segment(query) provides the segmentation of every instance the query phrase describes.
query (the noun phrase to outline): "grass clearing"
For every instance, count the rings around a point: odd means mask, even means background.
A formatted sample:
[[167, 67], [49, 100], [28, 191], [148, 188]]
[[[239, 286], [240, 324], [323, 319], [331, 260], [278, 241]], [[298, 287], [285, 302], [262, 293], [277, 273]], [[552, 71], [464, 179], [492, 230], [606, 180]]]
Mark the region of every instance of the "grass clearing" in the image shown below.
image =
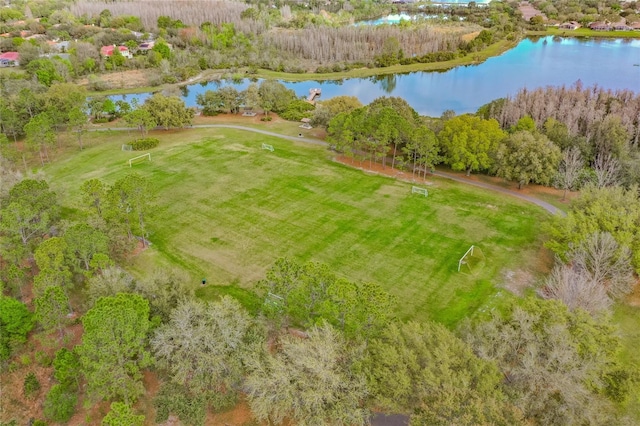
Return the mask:
[[[136, 257], [132, 268], [140, 273], [160, 264], [185, 269], [198, 283], [204, 276], [210, 284], [231, 285], [238, 289], [199, 289], [199, 295], [206, 299], [251, 289], [278, 257], [287, 256], [303, 261], [325, 262], [348, 279], [378, 282], [398, 298], [399, 318], [432, 319], [453, 326], [463, 318], [498, 307], [510, 295], [498, 285], [505, 270], [530, 269], [536, 262], [541, 243], [539, 224], [548, 217], [542, 209], [516, 199], [443, 179], [430, 180], [428, 197], [410, 193], [412, 184], [381, 176], [374, 176], [333, 161], [326, 148], [233, 129], [192, 129], [179, 131], [159, 132], [160, 146], [152, 150], [152, 161], [129, 166], [126, 160], [140, 153], [122, 152], [119, 147], [132, 137], [125, 132], [108, 132], [87, 135], [88, 148], [62, 157], [45, 169], [52, 186], [60, 195], [62, 202], [70, 208], [79, 204], [79, 187], [86, 179], [99, 178], [110, 184], [132, 170], [150, 178], [158, 190], [156, 206], [150, 222], [152, 247]], [[472, 244], [480, 247], [486, 259], [479, 267], [466, 273], [457, 273], [458, 260]], [[275, 152], [261, 150], [261, 143], [273, 144]], [[247, 305], [252, 305], [251, 293], [242, 293]]]

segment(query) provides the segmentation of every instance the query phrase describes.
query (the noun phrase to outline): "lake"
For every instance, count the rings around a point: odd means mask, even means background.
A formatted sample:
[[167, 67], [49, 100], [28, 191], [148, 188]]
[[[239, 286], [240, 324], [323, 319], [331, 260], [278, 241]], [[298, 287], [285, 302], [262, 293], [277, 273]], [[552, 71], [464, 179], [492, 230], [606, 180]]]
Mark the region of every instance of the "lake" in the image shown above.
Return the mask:
[[[585, 87], [595, 85], [607, 89], [629, 89], [640, 93], [640, 65], [640, 44], [639, 40], [560, 38], [545, 37], [537, 39], [525, 39], [512, 49], [479, 65], [462, 66], [443, 72], [419, 72], [367, 78], [326, 81], [282, 82], [301, 96], [307, 96], [311, 88], [322, 88], [322, 99], [343, 95], [356, 96], [364, 105], [381, 96], [395, 96], [403, 98], [421, 115], [440, 116], [444, 110], [454, 110], [457, 114], [475, 112], [480, 106], [497, 98], [513, 95], [522, 88], [535, 88], [549, 86], [571, 85], [580, 80]], [[251, 82], [246, 79], [240, 82], [222, 81], [191, 85], [183, 89], [183, 98], [188, 106], [196, 106], [196, 94], [215, 89], [227, 85], [233, 85], [243, 91]], [[135, 98], [142, 102], [149, 94], [119, 95], [112, 98], [130, 101]]]

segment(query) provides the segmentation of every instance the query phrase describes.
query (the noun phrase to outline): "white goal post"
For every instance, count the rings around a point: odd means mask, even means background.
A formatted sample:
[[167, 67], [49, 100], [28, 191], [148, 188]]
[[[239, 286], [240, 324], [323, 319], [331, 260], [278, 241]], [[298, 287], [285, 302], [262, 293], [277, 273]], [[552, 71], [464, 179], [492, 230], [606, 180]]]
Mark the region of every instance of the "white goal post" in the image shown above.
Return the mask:
[[144, 159], [145, 157], [148, 158], [149, 162], [151, 162], [151, 155], [150, 153], [146, 153], [139, 156], [134, 157], [128, 160], [129, 166], [132, 167], [133, 162], [137, 160]]
[[121, 148], [122, 151], [132, 151], [133, 149], [132, 145], [124, 144], [123, 144]]
[[411, 194], [415, 193], [424, 195], [426, 197], [428, 196], [428, 192], [426, 188], [422, 188], [414, 186], [412, 186]]
[[272, 145], [264, 143], [262, 143], [262, 149], [272, 151], [270, 152], [274, 152], [274, 147]]
[[474, 245], [472, 245], [467, 251], [460, 259], [458, 265], [458, 272], [460, 272], [461, 268], [462, 265], [468, 263], [464, 260], [467, 256], [468, 255], [473, 256], [474, 249]]

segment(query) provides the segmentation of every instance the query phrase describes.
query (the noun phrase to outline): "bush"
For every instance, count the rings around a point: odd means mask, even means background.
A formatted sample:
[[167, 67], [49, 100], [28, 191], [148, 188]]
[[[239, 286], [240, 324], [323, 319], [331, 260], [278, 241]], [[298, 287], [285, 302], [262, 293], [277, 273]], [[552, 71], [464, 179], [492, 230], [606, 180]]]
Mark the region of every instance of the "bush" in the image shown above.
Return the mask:
[[180, 386], [170, 385], [162, 388], [154, 400], [154, 404], [156, 408], [156, 423], [161, 423], [166, 421], [171, 413], [175, 415], [185, 424], [196, 425], [205, 425], [207, 402], [203, 395], [189, 395], [188, 391]]
[[23, 386], [24, 396], [28, 398], [35, 396], [38, 392], [40, 390], [41, 386], [37, 378], [33, 372], [30, 372], [25, 378]]
[[73, 391], [67, 389], [62, 385], [56, 383], [51, 389], [47, 395], [44, 404], [44, 415], [51, 420], [60, 423], [65, 423], [73, 416], [77, 402], [77, 394]]
[[272, 121], [272, 117], [270, 116], [263, 116], [260, 120], [264, 122]]
[[141, 138], [133, 141], [129, 144], [132, 146], [132, 150], [137, 151], [145, 150], [154, 148], [159, 145], [159, 139], [155, 138]]

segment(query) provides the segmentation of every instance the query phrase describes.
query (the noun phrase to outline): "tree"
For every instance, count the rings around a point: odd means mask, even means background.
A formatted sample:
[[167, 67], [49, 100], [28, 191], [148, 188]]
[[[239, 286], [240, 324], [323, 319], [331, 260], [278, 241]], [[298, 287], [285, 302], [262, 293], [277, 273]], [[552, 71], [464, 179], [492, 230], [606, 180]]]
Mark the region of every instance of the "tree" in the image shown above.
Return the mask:
[[620, 184], [621, 172], [621, 166], [618, 160], [610, 154], [603, 154], [601, 153], [596, 156], [593, 166], [595, 174], [595, 185], [599, 188], [614, 186]]
[[104, 417], [101, 423], [102, 426], [143, 426], [145, 419], [145, 415], [136, 415], [130, 405], [120, 402], [113, 402], [111, 404], [109, 413]]
[[143, 108], [149, 112], [153, 120], [159, 125], [167, 129], [171, 127], [177, 127], [179, 128], [191, 125], [194, 115], [194, 111], [186, 107], [183, 101], [177, 97], [167, 97], [161, 94], [157, 93], [145, 101]]
[[171, 58], [171, 49], [164, 39], [160, 38], [158, 39], [157, 39], [152, 48], [152, 51], [155, 52], [159, 53], [161, 55], [162, 59], [167, 59], [167, 60]]
[[63, 388], [77, 390], [79, 387], [80, 366], [79, 359], [76, 353], [65, 348], [62, 348], [56, 352], [53, 362], [54, 372], [54, 377]]
[[34, 257], [39, 270], [38, 274], [34, 280], [34, 292], [38, 295], [42, 295], [47, 287], [54, 286], [67, 287], [71, 280], [72, 274], [69, 269], [66, 257], [68, 247], [65, 240], [61, 237], [52, 237], [45, 240], [39, 245], [34, 254]]
[[27, 143], [32, 147], [37, 149], [40, 156], [41, 163], [44, 167], [45, 157], [48, 162], [49, 158], [47, 147], [49, 145], [53, 145], [55, 141], [55, 132], [52, 119], [47, 113], [40, 113], [32, 118], [25, 126], [24, 129]]
[[414, 412], [411, 424], [448, 425], [509, 424], [514, 425], [520, 422], [514, 409], [503, 403], [504, 396], [499, 389], [501, 375], [493, 363], [476, 357], [469, 346], [456, 337], [443, 326], [432, 323], [391, 323], [380, 336], [369, 343], [363, 367], [366, 375], [371, 396], [375, 405], [393, 412]]
[[87, 129], [86, 128], [88, 119], [86, 113], [80, 108], [77, 107], [70, 110], [67, 116], [68, 118], [68, 129], [76, 133], [78, 139], [78, 143], [81, 150], [83, 149], [82, 136], [86, 133]]
[[311, 120], [313, 125], [318, 126], [327, 127], [332, 118], [341, 113], [348, 113], [363, 106], [356, 96], [337, 96], [327, 100], [318, 102]]
[[115, 296], [100, 298], [82, 319], [84, 331], [82, 341], [77, 350], [90, 393], [104, 399], [121, 398], [127, 403], [132, 403], [144, 391], [141, 381], [142, 376], [140, 369], [150, 365], [152, 360], [151, 355], [144, 349], [150, 325], [148, 301], [137, 295], [121, 293]]
[[134, 278], [128, 273], [122, 269], [116, 266], [112, 266], [106, 268], [99, 273], [91, 277], [88, 281], [86, 292], [87, 302], [91, 307], [100, 297], [114, 296], [120, 293], [134, 293], [136, 284]]
[[600, 121], [594, 123], [593, 127], [592, 136], [590, 142], [594, 149], [596, 155], [611, 155], [615, 158], [619, 159], [623, 159], [627, 157], [629, 153], [629, 145], [630, 137], [628, 131], [622, 123], [620, 117], [614, 114], [608, 114]]
[[257, 84], [252, 82], [245, 90], [242, 95], [244, 99], [244, 103], [247, 108], [254, 110], [260, 107], [261, 103], [261, 97], [260, 99], [259, 89]]
[[612, 305], [612, 301], [607, 294], [606, 289], [602, 284], [597, 282], [591, 274], [584, 270], [571, 265], [557, 264], [545, 281], [545, 285], [540, 289], [539, 293], [543, 298], [550, 299], [555, 299], [562, 302], [572, 311], [577, 309], [581, 309], [593, 315], [598, 313], [607, 309]]
[[95, 208], [96, 212], [98, 216], [102, 216], [102, 210], [106, 195], [106, 189], [104, 184], [100, 180], [96, 179], [91, 179], [84, 182], [81, 186], [80, 190], [82, 194], [83, 202], [88, 206], [86, 207]]
[[290, 102], [296, 99], [295, 91], [287, 89], [284, 85], [276, 80], [264, 80], [259, 84], [258, 93], [260, 96], [261, 104], [260, 106], [267, 111], [272, 111], [278, 113], [283, 111], [286, 109]]
[[135, 231], [139, 233], [144, 246], [147, 246], [147, 235], [146, 220], [152, 209], [152, 203], [154, 199], [153, 190], [149, 181], [145, 178], [137, 174], [133, 173], [125, 176], [117, 181], [109, 190], [107, 194], [107, 198], [109, 207], [106, 217], [108, 222], [118, 224], [126, 229], [129, 239], [133, 239]]
[[409, 153], [410, 158], [413, 162], [413, 167], [412, 172], [415, 176], [416, 164], [422, 167], [423, 171], [423, 178], [426, 178], [426, 174], [427, 170], [432, 170], [436, 164], [440, 163], [440, 149], [435, 133], [422, 124], [415, 128], [406, 147], [405, 152]]
[[267, 353], [255, 366], [247, 378], [246, 386], [250, 407], [257, 420], [279, 424], [287, 417], [300, 426], [322, 424], [337, 424], [364, 425], [368, 423], [368, 411], [361, 406], [367, 393], [364, 379], [354, 371], [355, 351], [329, 324], [310, 329], [307, 338], [288, 336], [281, 336], [278, 353], [273, 354]]
[[584, 166], [584, 163], [580, 151], [577, 147], [570, 147], [563, 152], [557, 177], [560, 188], [564, 190], [562, 200], [564, 201], [566, 198], [567, 191], [575, 189], [582, 170]]
[[530, 423], [543, 425], [592, 424], [617, 424], [609, 401], [598, 395], [607, 393], [608, 379], [620, 368], [615, 364], [621, 344], [610, 322], [602, 318], [594, 319], [582, 310], [569, 311], [562, 303], [528, 298], [523, 303], [512, 303], [502, 315], [494, 314], [491, 320], [472, 326], [468, 324], [462, 330], [463, 339], [468, 342], [480, 358], [495, 361], [504, 375], [504, 389], [510, 400], [522, 411]]
[[143, 136], [147, 134], [149, 130], [155, 128], [158, 124], [156, 117], [152, 114], [148, 108], [137, 108], [124, 115], [124, 121], [129, 125], [138, 128]]
[[468, 176], [473, 171], [489, 168], [492, 164], [491, 154], [505, 135], [495, 119], [486, 120], [470, 115], [461, 115], [446, 121], [442, 130], [439, 135], [441, 147], [445, 162], [451, 166], [453, 170], [465, 170]]
[[[195, 293], [198, 283], [191, 279], [189, 275], [180, 270], [158, 268], [140, 280], [134, 283], [132, 287], [134, 292], [141, 295], [150, 301], [150, 311], [152, 318], [159, 317], [163, 323], [168, 321], [171, 313], [177, 307], [180, 302], [195, 298]], [[123, 270], [122, 274], [127, 274]]]
[[108, 238], [103, 232], [85, 223], [79, 223], [68, 228], [63, 237], [67, 245], [67, 249], [73, 259], [77, 268], [82, 269], [86, 271], [90, 271], [92, 258], [97, 254], [108, 254]]
[[195, 300], [184, 301], [173, 310], [168, 323], [158, 329], [151, 343], [159, 365], [169, 371], [172, 382], [185, 387], [194, 395], [206, 395], [208, 399], [225, 397], [233, 400], [242, 383], [248, 358], [259, 356], [263, 338], [256, 330], [253, 320], [236, 300], [227, 296], [215, 303], [205, 303]]
[[295, 323], [307, 326], [328, 322], [341, 330], [349, 337], [366, 339], [376, 335], [393, 317], [393, 309], [397, 300], [375, 283], [353, 283], [334, 274], [327, 265], [311, 262], [301, 265], [289, 259], [280, 259], [267, 271], [266, 278], [259, 285], [265, 297], [264, 310], [269, 317], [289, 320]]
[[566, 217], [554, 217], [548, 227], [550, 239], [544, 244], [564, 261], [568, 263], [571, 250], [579, 245], [591, 235], [597, 232], [607, 232], [611, 234], [620, 247], [628, 247], [632, 254], [632, 264], [637, 273], [640, 268], [640, 201], [634, 188], [627, 190], [620, 187], [597, 188], [593, 186], [588, 186], [581, 191], [580, 196], [573, 200]]
[[60, 384], [56, 384], [51, 387], [45, 398], [43, 410], [46, 417], [58, 423], [66, 423], [71, 419], [75, 411], [75, 407], [77, 403], [77, 392], [71, 390]]
[[506, 179], [516, 181], [519, 189], [531, 182], [548, 185], [556, 174], [561, 155], [560, 149], [544, 135], [527, 131], [517, 131], [507, 137], [498, 147], [495, 154], [495, 167], [497, 175]]
[[202, 109], [202, 113], [206, 116], [211, 116], [216, 115], [221, 112], [223, 106], [223, 102], [221, 94], [217, 91], [212, 90], [208, 90], [203, 93], [196, 95], [196, 102]]
[[628, 247], [620, 246], [611, 234], [607, 232], [597, 232], [590, 235], [579, 244], [573, 247], [568, 255], [576, 269], [584, 271], [597, 283], [602, 286], [608, 295], [613, 299], [620, 299], [631, 292], [636, 282], [633, 272], [631, 252]]
[[27, 333], [34, 327], [34, 317], [24, 304], [15, 299], [0, 294], [0, 361], [6, 360], [10, 357], [13, 345], [26, 342]]
[[61, 339], [64, 335], [64, 327], [67, 321], [67, 315], [69, 312], [69, 300], [62, 288], [56, 286], [52, 286], [46, 288], [41, 296], [37, 297], [34, 302], [35, 304], [35, 316], [41, 327], [46, 331], [53, 329], [58, 329]]
[[[15, 245], [21, 245], [25, 252], [30, 253], [33, 244], [43, 237], [57, 217], [59, 208], [56, 199], [56, 194], [50, 190], [48, 184], [43, 180], [24, 179], [10, 190], [8, 198], [0, 211], [0, 229], [7, 237], [4, 242], [6, 248], [15, 249]], [[16, 256], [17, 260], [21, 256]]]

